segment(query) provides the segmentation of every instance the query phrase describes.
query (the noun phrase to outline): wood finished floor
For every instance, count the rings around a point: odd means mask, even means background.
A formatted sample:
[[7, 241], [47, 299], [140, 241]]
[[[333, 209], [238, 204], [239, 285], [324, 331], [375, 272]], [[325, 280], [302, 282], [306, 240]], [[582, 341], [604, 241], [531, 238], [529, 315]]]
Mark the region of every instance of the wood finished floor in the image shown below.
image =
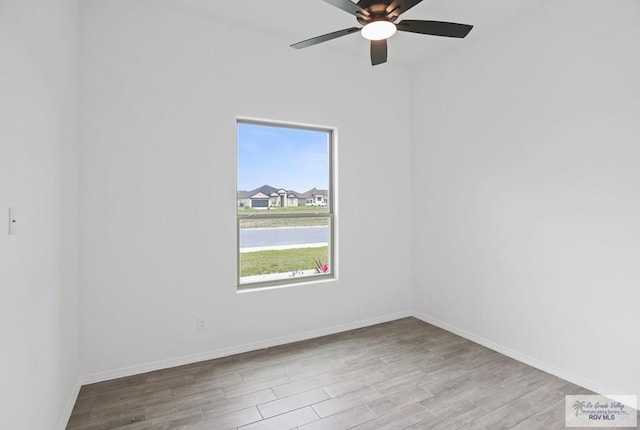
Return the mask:
[[408, 318], [401, 320], [306, 341], [82, 387], [66, 430], [229, 430], [338, 430], [347, 429], [370, 430], [408, 429], [413, 430], [478, 430], [482, 429], [547, 430], [564, 429], [564, 395], [569, 394], [590, 394], [588, 390], [562, 380], [416, 319]]

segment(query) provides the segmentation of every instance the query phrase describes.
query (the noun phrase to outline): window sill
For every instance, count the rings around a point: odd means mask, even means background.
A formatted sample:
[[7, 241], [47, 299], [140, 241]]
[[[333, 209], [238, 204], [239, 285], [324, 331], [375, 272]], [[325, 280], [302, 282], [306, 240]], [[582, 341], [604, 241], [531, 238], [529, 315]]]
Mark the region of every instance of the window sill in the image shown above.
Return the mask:
[[[320, 275], [287, 279], [284, 280], [280, 278], [272, 281], [266, 280], [249, 284], [240, 284], [235, 291], [238, 293], [244, 293], [277, 289], [320, 284], [337, 281], [335, 274], [327, 274], [325, 275]], [[259, 275], [254, 278], [262, 278], [270, 276], [268, 275]]]

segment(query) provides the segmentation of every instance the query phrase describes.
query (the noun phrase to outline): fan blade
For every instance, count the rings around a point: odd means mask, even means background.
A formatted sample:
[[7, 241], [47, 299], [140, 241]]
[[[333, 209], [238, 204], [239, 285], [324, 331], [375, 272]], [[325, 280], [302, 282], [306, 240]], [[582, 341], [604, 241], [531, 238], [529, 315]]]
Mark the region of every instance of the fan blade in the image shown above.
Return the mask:
[[387, 39], [381, 40], [371, 40], [371, 60], [372, 66], [378, 65], [387, 62], [387, 55], [388, 51], [387, 46]]
[[406, 12], [424, 0], [394, 0], [387, 8], [387, 12], [391, 13], [392, 12], [397, 9], [399, 9], [395, 15], [398, 16]]
[[464, 38], [470, 32], [473, 27], [472, 25], [435, 21], [409, 20], [403, 20], [396, 25], [398, 30], [400, 31], [431, 35], [458, 38]]
[[369, 12], [364, 9], [358, 5], [349, 0], [323, 0], [326, 2], [353, 15], [356, 16], [363, 16], [365, 17], [370, 15]]
[[313, 45], [328, 41], [333, 39], [351, 34], [356, 32], [361, 29], [357, 27], [353, 27], [347, 29], [341, 30], [312, 38], [290, 45], [292, 48], [299, 49], [305, 48]]

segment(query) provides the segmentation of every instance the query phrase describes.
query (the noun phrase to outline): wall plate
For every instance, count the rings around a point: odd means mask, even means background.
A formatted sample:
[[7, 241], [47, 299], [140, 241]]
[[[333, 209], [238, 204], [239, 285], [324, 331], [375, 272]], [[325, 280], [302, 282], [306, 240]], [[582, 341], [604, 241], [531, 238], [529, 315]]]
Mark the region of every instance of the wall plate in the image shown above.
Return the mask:
[[15, 235], [16, 233], [16, 226], [17, 222], [16, 215], [16, 208], [9, 208], [9, 235]]

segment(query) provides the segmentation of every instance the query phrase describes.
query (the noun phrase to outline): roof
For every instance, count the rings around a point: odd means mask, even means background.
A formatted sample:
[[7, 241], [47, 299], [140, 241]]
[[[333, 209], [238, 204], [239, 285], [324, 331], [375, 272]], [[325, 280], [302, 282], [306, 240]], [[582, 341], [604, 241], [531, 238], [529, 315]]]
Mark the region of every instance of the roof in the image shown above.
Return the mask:
[[256, 194], [261, 193], [267, 196], [271, 195], [274, 192], [278, 190], [277, 188], [269, 186], [270, 185], [264, 185], [262, 186], [257, 188], [249, 191], [238, 191], [238, 199], [247, 199]]
[[237, 191], [237, 199], [248, 199], [255, 195], [259, 193], [269, 196], [277, 192], [281, 190], [285, 190], [288, 197], [293, 196], [298, 198], [302, 198], [302, 194], [292, 190], [288, 190], [283, 188], [277, 188], [267, 185], [262, 186], [249, 191]]
[[328, 190], [322, 189], [318, 189], [315, 187], [311, 189], [300, 195], [299, 196], [299, 197], [304, 198], [310, 198], [317, 195], [322, 195], [327, 196], [328, 194]]

